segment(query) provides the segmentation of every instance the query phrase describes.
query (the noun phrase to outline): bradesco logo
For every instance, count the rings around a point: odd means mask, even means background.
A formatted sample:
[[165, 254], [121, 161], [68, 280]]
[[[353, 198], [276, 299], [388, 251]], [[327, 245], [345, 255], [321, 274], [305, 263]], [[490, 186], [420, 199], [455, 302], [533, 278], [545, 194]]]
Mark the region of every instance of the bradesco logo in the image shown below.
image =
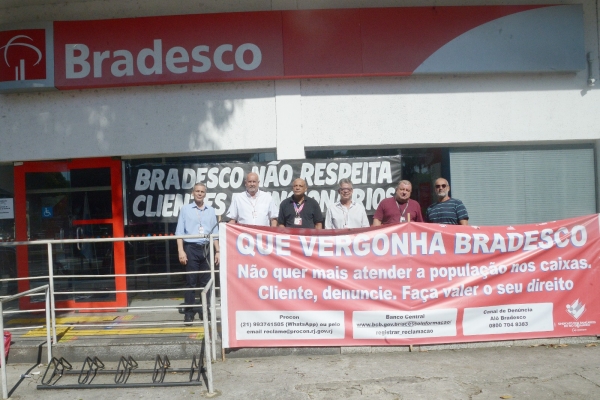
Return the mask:
[[112, 52], [108, 50], [90, 52], [89, 46], [82, 44], [65, 44], [65, 69], [67, 79], [74, 79], [89, 78], [91, 73], [92, 78], [103, 78], [108, 71], [115, 78], [135, 76], [139, 74], [146, 76], [170, 73], [175, 74], [185, 74], [189, 73], [200, 74], [213, 70], [218, 70], [224, 72], [231, 72], [237, 68], [244, 71], [251, 71], [256, 69], [260, 66], [262, 59], [262, 53], [259, 47], [252, 43], [245, 43], [235, 47], [231, 44], [222, 44], [213, 49], [206, 45], [199, 45], [189, 50], [181, 46], [175, 46], [168, 49], [163, 60], [163, 44], [161, 39], [154, 39], [152, 48], [144, 48], [136, 54], [126, 49], [120, 49]]
[[4, 31], [0, 32], [0, 82], [12, 81], [41, 80], [46, 79], [45, 38], [45, 29], [25, 29], [21, 30]]

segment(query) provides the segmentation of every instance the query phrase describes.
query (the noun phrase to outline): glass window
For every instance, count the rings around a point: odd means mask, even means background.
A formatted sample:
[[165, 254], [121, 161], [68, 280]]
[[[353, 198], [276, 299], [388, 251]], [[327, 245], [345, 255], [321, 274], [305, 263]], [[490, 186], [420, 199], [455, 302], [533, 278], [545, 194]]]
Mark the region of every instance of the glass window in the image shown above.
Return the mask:
[[[12, 200], [14, 197], [14, 179], [13, 166], [9, 164], [4, 165], [0, 165], [0, 199], [4, 199], [3, 204], [10, 204], [13, 208], [13, 216], [14, 214], [14, 204]], [[0, 279], [17, 278], [16, 251], [15, 247], [8, 247], [0, 246]], [[8, 213], [0, 218], [0, 242], [7, 242], [14, 241], [15, 235], [15, 219], [7, 217]], [[4, 296], [9, 295], [17, 294], [17, 286], [16, 282], [0, 282], [0, 295]]]
[[[112, 225], [98, 220], [110, 220], [112, 215], [111, 178], [109, 167], [108, 168], [74, 169], [67, 172], [38, 172], [25, 174], [28, 230], [30, 240], [50, 239], [109, 238], [113, 236]], [[113, 276], [102, 280], [101, 275], [114, 274], [114, 262], [113, 245], [109, 242], [63, 244], [53, 245], [53, 263], [57, 292], [81, 292], [114, 290], [115, 282]], [[28, 246], [29, 276], [43, 276], [47, 274], [48, 256], [44, 246]], [[57, 295], [57, 300], [73, 299], [77, 301], [115, 301], [115, 293], [86, 295], [74, 293]], [[44, 284], [46, 280], [35, 280], [31, 287]], [[98, 279], [78, 276], [98, 275]], [[41, 297], [31, 301], [43, 301]]]
[[450, 155], [452, 172], [450, 184], [452, 197], [462, 200], [468, 211], [470, 225], [503, 225], [535, 223], [569, 218], [596, 213], [595, 157], [593, 145], [561, 145], [559, 146], [528, 146], [456, 148], [451, 150]]
[[[134, 274], [178, 272], [185, 272], [185, 267], [179, 263], [177, 245], [175, 240], [167, 240], [163, 241], [138, 241], [126, 242], [126, 266], [128, 274]], [[259, 153], [210, 155], [199, 154], [190, 156], [125, 160], [125, 163], [131, 166], [137, 166], [150, 163], [171, 164], [221, 162], [268, 162], [276, 159], [276, 152], [263, 152]], [[176, 276], [167, 276], [127, 277], [128, 289], [138, 290], [143, 289], [154, 289], [181, 288], [185, 286], [185, 274]], [[125, 225], [125, 235], [132, 237], [145, 237], [170, 236], [174, 234], [176, 227], [176, 223], [143, 223]], [[182, 292], [157, 292], [153, 293], [142, 293], [130, 295], [133, 297], [140, 298], [150, 297], [154, 299], [158, 296], [170, 298], [178, 298], [183, 297]], [[218, 280], [215, 286], [219, 286]]]
[[411, 198], [419, 202], [424, 215], [426, 208], [434, 201], [433, 181], [444, 174], [448, 169], [447, 155], [448, 150], [439, 148], [415, 148], [407, 149], [394, 148], [390, 149], [368, 149], [332, 150], [316, 150], [306, 151], [306, 159], [320, 159], [354, 157], [369, 157], [392, 156], [399, 155], [401, 158], [402, 168], [401, 179], [410, 181], [412, 185], [412, 189]]

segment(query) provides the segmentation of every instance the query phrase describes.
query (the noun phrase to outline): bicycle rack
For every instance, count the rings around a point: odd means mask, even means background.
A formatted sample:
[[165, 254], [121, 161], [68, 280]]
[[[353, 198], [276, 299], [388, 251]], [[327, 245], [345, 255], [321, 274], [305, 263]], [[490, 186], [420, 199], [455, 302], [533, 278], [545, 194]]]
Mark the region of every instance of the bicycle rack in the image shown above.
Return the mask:
[[[140, 369], [137, 362], [130, 356], [120, 358], [117, 368], [113, 370], [106, 369], [104, 363], [97, 357], [86, 357], [81, 370], [74, 370], [71, 364], [64, 358], [52, 358], [42, 378], [42, 384], [37, 386], [37, 390], [62, 389], [79, 389], [112, 388], [159, 387], [186, 386], [202, 386], [201, 374], [206, 371], [201, 364], [202, 358], [194, 353], [190, 368], [171, 368], [170, 362], [167, 356], [156, 355], [154, 369]], [[151, 374], [152, 383], [126, 383], [132, 373], [141, 374]], [[164, 382], [167, 372], [176, 373], [189, 373], [189, 380], [181, 382]], [[92, 383], [98, 374], [114, 374], [114, 384]], [[57, 385], [58, 381], [65, 375], [74, 375], [78, 373], [78, 384], [71, 384]]]
[[[78, 378], [78, 384], [90, 384], [95, 377], [98, 371], [104, 369], [104, 365], [96, 356], [92, 359], [88, 356], [85, 360]], [[88, 368], [84, 376], [84, 368], [88, 367]]]
[[[72, 365], [65, 359], [61, 357], [60, 359], [53, 357], [46, 370], [42, 378], [42, 385], [53, 385], [66, 373], [72, 370]], [[46, 378], [49, 371], [51, 367], [55, 367], [54, 368], [51, 375], [47, 380]], [[53, 379], [57, 376], [56, 380]]]

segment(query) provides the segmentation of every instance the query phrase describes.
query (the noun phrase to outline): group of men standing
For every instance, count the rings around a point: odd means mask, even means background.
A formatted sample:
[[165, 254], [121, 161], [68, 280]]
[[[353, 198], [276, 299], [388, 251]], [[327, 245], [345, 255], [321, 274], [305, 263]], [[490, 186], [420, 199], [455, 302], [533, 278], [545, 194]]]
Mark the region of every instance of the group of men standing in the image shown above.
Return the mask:
[[[262, 226], [324, 229], [339, 229], [369, 227], [369, 222], [364, 205], [353, 200], [353, 186], [349, 179], [340, 179], [338, 191], [339, 200], [328, 207], [324, 218], [318, 202], [306, 195], [308, 187], [304, 179], [299, 178], [293, 181], [292, 188], [293, 194], [282, 201], [278, 209], [269, 194], [259, 189], [260, 180], [256, 173], [249, 173], [246, 178], [246, 192], [234, 196], [227, 214], [230, 223], [237, 223]], [[398, 183], [394, 196], [381, 201], [373, 218], [373, 226], [407, 222], [428, 222], [445, 224], [468, 225], [468, 213], [462, 201], [449, 197], [450, 186], [445, 178], [438, 178], [435, 182], [435, 190], [439, 201], [427, 209], [425, 218], [423, 218], [420, 204], [411, 198], [412, 186], [410, 181], [403, 180]]]
[[[339, 180], [339, 200], [328, 207], [324, 218], [319, 203], [306, 195], [308, 188], [304, 179], [298, 178], [292, 182], [292, 195], [282, 201], [278, 209], [270, 194], [259, 189], [260, 182], [257, 174], [253, 172], [247, 175], [245, 181], [246, 191], [234, 196], [227, 214], [230, 223], [236, 223], [261, 226], [324, 229], [340, 229], [370, 227], [364, 205], [353, 200], [353, 186], [349, 179]], [[425, 222], [460, 225], [468, 225], [468, 213], [462, 201], [449, 197], [450, 187], [446, 179], [438, 178], [435, 182], [435, 191], [438, 201], [427, 208], [425, 218], [423, 218], [419, 203], [411, 198], [412, 186], [410, 181], [403, 180], [398, 183], [394, 196], [381, 201], [373, 217], [373, 226], [410, 222]], [[176, 235], [210, 234], [218, 234], [218, 224], [214, 209], [203, 202], [206, 196], [206, 185], [197, 182], [192, 191], [193, 202], [182, 207], [179, 214]], [[209, 271], [208, 258], [209, 250], [207, 237], [193, 239], [177, 239], [179, 262], [186, 266], [186, 272]], [[195, 289], [203, 287], [209, 282], [209, 274], [193, 274], [186, 274], [186, 288], [192, 289], [185, 292], [185, 305], [193, 305], [195, 301]], [[197, 310], [191, 306], [185, 308], [184, 322], [191, 323]], [[220, 262], [218, 240], [214, 240], [215, 264]]]
[[401, 180], [396, 188], [394, 197], [384, 199], [379, 205], [373, 217], [373, 226], [397, 223], [410, 222], [426, 222], [453, 225], [468, 225], [468, 214], [465, 206], [460, 200], [449, 197], [450, 187], [447, 180], [443, 178], [438, 178], [435, 182], [435, 190], [437, 197], [437, 202], [427, 207], [425, 219], [422, 215], [421, 208], [418, 202], [410, 198], [412, 191], [412, 186], [410, 182], [406, 180]]

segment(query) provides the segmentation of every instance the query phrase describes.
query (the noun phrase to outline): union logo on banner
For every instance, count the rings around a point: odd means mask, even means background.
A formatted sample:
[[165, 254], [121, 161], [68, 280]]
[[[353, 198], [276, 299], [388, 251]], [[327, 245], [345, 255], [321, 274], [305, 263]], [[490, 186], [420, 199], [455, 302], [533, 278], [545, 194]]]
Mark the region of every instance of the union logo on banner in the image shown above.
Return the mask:
[[569, 314], [576, 320], [578, 320], [580, 316], [584, 313], [585, 309], [585, 304], [581, 303], [579, 299], [577, 299], [574, 303], [570, 304], [567, 304], [566, 309]]
[[46, 79], [46, 46], [45, 29], [23, 29], [0, 32], [0, 82], [11, 81], [40, 80]]

